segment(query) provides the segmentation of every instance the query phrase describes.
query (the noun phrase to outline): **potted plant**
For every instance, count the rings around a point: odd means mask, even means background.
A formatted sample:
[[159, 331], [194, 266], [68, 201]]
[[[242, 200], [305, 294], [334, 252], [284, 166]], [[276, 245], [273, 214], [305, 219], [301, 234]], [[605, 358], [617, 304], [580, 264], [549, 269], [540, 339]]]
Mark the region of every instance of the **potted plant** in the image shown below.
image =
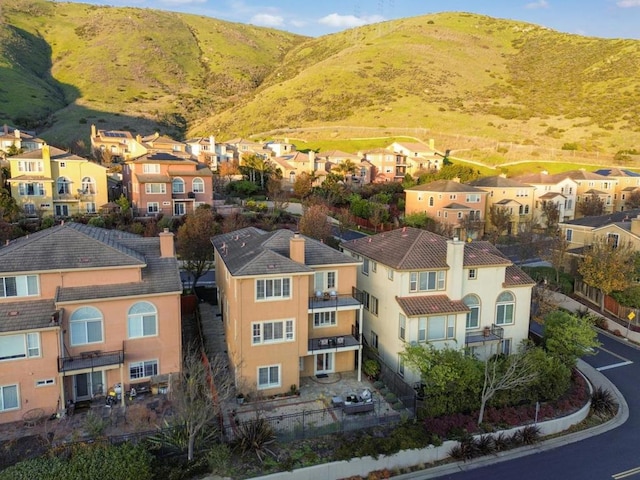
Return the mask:
[[237, 394], [236, 398], [238, 405], [242, 405], [244, 403], [245, 399], [245, 397], [243, 393], [238, 393], [240, 394]]

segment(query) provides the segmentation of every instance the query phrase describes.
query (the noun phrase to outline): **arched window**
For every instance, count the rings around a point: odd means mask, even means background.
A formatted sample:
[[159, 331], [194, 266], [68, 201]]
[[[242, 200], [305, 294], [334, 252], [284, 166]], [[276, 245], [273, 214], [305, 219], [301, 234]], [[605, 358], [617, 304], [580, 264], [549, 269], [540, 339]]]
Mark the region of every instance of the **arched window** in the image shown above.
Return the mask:
[[128, 338], [137, 338], [157, 335], [157, 311], [154, 305], [148, 302], [138, 302], [131, 306], [128, 313]]
[[296, 175], [295, 171], [291, 171], [289, 174], [289, 182], [294, 184]]
[[470, 310], [466, 317], [466, 329], [477, 329], [480, 325], [480, 302], [479, 298], [475, 295], [468, 295], [463, 298], [463, 302]]
[[58, 194], [63, 195], [72, 193], [71, 192], [71, 182], [68, 178], [64, 177], [59, 177], [56, 182]]
[[514, 323], [514, 314], [515, 300], [513, 294], [509, 292], [503, 292], [497, 297], [496, 310], [496, 325], [508, 325]]
[[185, 192], [185, 187], [184, 182], [182, 178], [177, 177], [173, 179], [172, 184], [172, 192], [175, 194], [181, 194]]
[[192, 191], [195, 193], [204, 193], [205, 191], [204, 181], [201, 178], [197, 177], [192, 180]]
[[95, 182], [93, 178], [89, 177], [84, 177], [83, 179], [82, 177], [81, 187], [82, 193], [86, 195], [89, 194], [94, 194], [96, 193]]
[[429, 206], [432, 207], [434, 206], [434, 197], [432, 196], [430, 197], [429, 198]]
[[81, 345], [93, 343], [99, 343], [103, 341], [103, 317], [100, 311], [94, 307], [81, 307], [73, 312], [70, 318], [70, 331], [71, 345]]

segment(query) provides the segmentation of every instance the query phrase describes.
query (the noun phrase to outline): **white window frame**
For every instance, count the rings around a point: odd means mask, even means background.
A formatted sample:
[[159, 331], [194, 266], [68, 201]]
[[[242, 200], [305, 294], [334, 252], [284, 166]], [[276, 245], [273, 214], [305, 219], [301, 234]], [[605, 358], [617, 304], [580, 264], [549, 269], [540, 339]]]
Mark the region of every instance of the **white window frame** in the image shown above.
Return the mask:
[[10, 298], [14, 297], [18, 298], [22, 297], [37, 296], [39, 295], [39, 279], [38, 275], [20, 275], [16, 276], [10, 276], [0, 277], [0, 298]]
[[399, 313], [399, 328], [398, 333], [399, 339], [403, 340], [401, 341], [406, 341], [406, 317], [403, 313]]
[[48, 378], [46, 379], [36, 380], [35, 385], [36, 388], [38, 388], [55, 385], [55, 378]]
[[[467, 295], [462, 299], [463, 303], [471, 310], [466, 315], [466, 320], [465, 325], [467, 330], [471, 330], [476, 329], [480, 327], [480, 318], [481, 308], [480, 299], [475, 295]], [[473, 322], [475, 316], [475, 321]]]
[[[256, 382], [258, 390], [263, 390], [280, 387], [282, 382], [282, 369], [281, 364], [276, 364], [272, 365], [268, 365], [262, 366], [257, 367], [257, 378]], [[261, 383], [261, 371], [266, 371], [267, 379], [267, 383]], [[277, 380], [272, 379], [273, 372], [276, 372]]]
[[[160, 372], [158, 359], [150, 359], [152, 360], [147, 360], [129, 363], [129, 380], [138, 380], [142, 379], [149, 378], [156, 375]], [[133, 369], [137, 369], [134, 373]]]
[[[428, 291], [439, 291], [445, 289], [446, 278], [446, 274], [445, 270], [435, 270], [431, 271], [410, 272], [410, 285], [409, 292]], [[422, 288], [423, 280], [423, 275], [424, 277], [425, 288]], [[429, 288], [430, 283], [433, 283], [434, 288]]]
[[154, 164], [148, 163], [150, 164], [143, 164], [143, 173], [148, 174], [159, 174], [160, 172], [160, 164]]
[[44, 184], [39, 182], [20, 182], [18, 185], [18, 192], [19, 196], [45, 196], [45, 191]]
[[[515, 296], [511, 292], [505, 291], [498, 296], [496, 304], [496, 312], [495, 321], [496, 325], [513, 325], [515, 322]], [[509, 298], [506, 298], [508, 294]]]
[[[77, 309], [71, 314], [69, 324], [69, 337], [71, 346], [76, 346], [92, 344], [103, 343], [104, 339], [104, 318], [101, 312], [96, 307], [90, 306], [85, 306]], [[97, 323], [99, 322], [100, 328], [100, 339], [91, 341], [89, 341], [89, 332], [88, 328], [89, 324]], [[91, 311], [90, 310], [97, 312], [100, 315], [95, 317], [74, 319], [73, 317], [83, 310]], [[83, 328], [84, 332], [84, 341], [79, 341], [81, 342], [74, 341], [74, 330]], [[82, 333], [81, 329], [78, 333]]]
[[[197, 177], [192, 180], [192, 192], [197, 193], [205, 193], [205, 184], [202, 178], [198, 177]], [[195, 186], [198, 185], [198, 187]]]
[[476, 193], [472, 194], [467, 194], [466, 197], [466, 203], [479, 203], [481, 200], [480, 194]]
[[369, 298], [369, 302], [368, 309], [373, 315], [378, 316], [379, 301], [377, 297], [370, 295]]
[[160, 207], [159, 202], [147, 202], [147, 213], [153, 214], [158, 213], [159, 213], [160, 209]]
[[71, 188], [72, 182], [66, 177], [62, 176], [57, 178], [56, 183], [56, 191], [58, 195], [67, 195], [71, 194]]
[[315, 271], [314, 281], [315, 291], [327, 292], [332, 290], [337, 291], [337, 285], [338, 271]]
[[571, 229], [566, 229], [565, 236], [567, 242], [571, 242], [572, 240], [573, 234], [573, 230]]
[[146, 183], [145, 186], [145, 193], [148, 194], [166, 194], [166, 184], [162, 183]]
[[[175, 194], [182, 194], [186, 193], [185, 182], [181, 177], [176, 177], [172, 179], [172, 193]], [[182, 187], [180, 188], [175, 188], [177, 187]]]
[[368, 276], [369, 274], [369, 269], [370, 267], [368, 258], [365, 257], [364, 256], [362, 265], [361, 270], [363, 274]]
[[607, 243], [612, 246], [613, 250], [619, 247], [620, 235], [616, 233], [607, 233]]
[[154, 304], [146, 301], [134, 303], [129, 309], [127, 315], [127, 330], [128, 338], [132, 339], [158, 336], [158, 311]]
[[291, 299], [291, 277], [275, 277], [277, 278], [256, 279], [255, 288], [255, 301], [271, 301], [287, 299]]
[[390, 268], [388, 268], [387, 271], [387, 278], [392, 281], [394, 280], [394, 270]]
[[321, 312], [314, 312], [314, 328], [322, 328], [331, 327], [337, 325], [337, 318], [336, 311], [332, 309], [333, 310]]
[[6, 349], [9, 345], [5, 344], [5, 348], [0, 351], [0, 362], [25, 359], [30, 358], [36, 358], [41, 356], [40, 335], [38, 332], [29, 332], [31, 333], [22, 334], [0, 335], [0, 339], [11, 344], [13, 355], [6, 355]]
[[[0, 386], [0, 412], [15, 410], [17, 410], [21, 408], [19, 385], [17, 384], [12, 384], [10, 385], [4, 385]], [[4, 391], [10, 389], [15, 389], [15, 395], [16, 401], [15, 405], [7, 406], [7, 393], [8, 392]]]
[[96, 194], [96, 184], [95, 180], [91, 177], [86, 176], [88, 177], [83, 177], [81, 183], [81, 189], [84, 195], [91, 195]]
[[92, 214], [96, 213], [96, 206], [95, 202], [87, 202], [86, 201], [85, 206], [86, 213]]
[[[252, 322], [251, 326], [252, 338], [252, 346], [260, 345], [283, 343], [295, 341], [295, 324], [294, 319], [282, 319], [280, 320], [270, 320], [258, 322]], [[264, 339], [267, 335], [271, 338]]]

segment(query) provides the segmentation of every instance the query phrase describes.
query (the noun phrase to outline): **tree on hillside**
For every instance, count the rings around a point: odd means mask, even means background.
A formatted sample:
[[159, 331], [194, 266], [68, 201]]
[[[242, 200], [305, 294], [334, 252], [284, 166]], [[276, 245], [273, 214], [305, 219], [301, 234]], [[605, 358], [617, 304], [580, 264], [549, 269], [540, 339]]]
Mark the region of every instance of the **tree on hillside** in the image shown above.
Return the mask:
[[604, 311], [604, 297], [614, 291], [621, 291], [626, 289], [634, 279], [635, 269], [633, 248], [629, 243], [618, 244], [605, 237], [596, 237], [591, 245], [585, 247], [583, 255], [579, 263], [578, 270], [584, 282], [600, 291], [600, 310]]
[[489, 219], [493, 229], [490, 232], [490, 239], [492, 243], [496, 244], [499, 238], [508, 228], [511, 221], [511, 215], [508, 209], [495, 204], [490, 206], [489, 215]]
[[560, 211], [559, 207], [556, 203], [549, 201], [543, 201], [542, 204], [542, 211], [545, 218], [546, 228], [546, 232], [552, 232], [556, 230], [560, 219]]
[[479, 425], [483, 422], [485, 409], [487, 404], [496, 393], [500, 391], [516, 389], [529, 385], [537, 379], [538, 375], [538, 371], [532, 357], [529, 352], [532, 347], [525, 344], [516, 353], [507, 356], [499, 355], [493, 355], [484, 363], [484, 380], [480, 400], [480, 407], [477, 424]]
[[591, 195], [584, 197], [581, 201], [576, 204], [576, 208], [578, 212], [583, 216], [598, 216], [603, 214], [605, 210], [605, 204], [598, 194], [592, 193]]
[[185, 222], [178, 230], [177, 237], [177, 252], [180, 258], [184, 263], [185, 270], [190, 273], [192, 280], [192, 284], [189, 288], [194, 289], [199, 278], [212, 268], [214, 259], [211, 237], [220, 232], [220, 228], [216, 221], [212, 210], [210, 206], [205, 204], [198, 207], [195, 212], [187, 215]]
[[312, 238], [326, 242], [332, 237], [332, 230], [328, 218], [328, 208], [324, 205], [320, 204], [316, 204], [307, 207], [299, 221], [299, 230], [302, 234]]
[[581, 317], [559, 310], [557, 310], [548, 314], [544, 320], [544, 330], [543, 343], [546, 350], [553, 356], [559, 359], [566, 365], [572, 369], [576, 364], [577, 359], [585, 355], [591, 355], [595, 353], [593, 349], [601, 345], [597, 339], [597, 334], [593, 327], [595, 323], [594, 319], [590, 316]]

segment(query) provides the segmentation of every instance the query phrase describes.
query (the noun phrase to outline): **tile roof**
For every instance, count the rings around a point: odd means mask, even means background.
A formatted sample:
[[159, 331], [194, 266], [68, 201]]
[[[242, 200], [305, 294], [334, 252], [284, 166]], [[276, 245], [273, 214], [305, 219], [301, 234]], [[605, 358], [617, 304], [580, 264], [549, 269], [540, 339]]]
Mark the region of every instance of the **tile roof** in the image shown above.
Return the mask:
[[[51, 160], [68, 160], [89, 161], [86, 159], [78, 156], [69, 152], [62, 150], [52, 146], [49, 146], [49, 152]], [[31, 159], [43, 159], [43, 149], [41, 148], [13, 156], [12, 159], [18, 159], [22, 158]]]
[[609, 179], [606, 176], [584, 170], [572, 170], [570, 171], [564, 172], [564, 176], [567, 176], [575, 180], [605, 180]]
[[129, 163], [138, 163], [161, 162], [175, 163], [186, 164], [193, 164], [197, 163], [196, 161], [166, 152], [156, 152], [152, 153], [138, 157], [135, 159], [128, 162]]
[[469, 182], [469, 184], [478, 187], [485, 187], [508, 188], [522, 188], [531, 187], [531, 186], [511, 178], [508, 178], [498, 175], [495, 176], [485, 177]]
[[556, 184], [567, 178], [571, 178], [568, 175], [560, 173], [561, 174], [550, 174], [538, 172], [536, 173], [527, 174], [514, 177], [511, 179], [527, 184]]
[[584, 226], [596, 228], [620, 222], [629, 222], [640, 215], [640, 209], [632, 209], [630, 210], [613, 212], [605, 215], [581, 217], [581, 218], [563, 222], [559, 222], [563, 225], [571, 225]]
[[492, 244], [486, 241], [472, 241], [465, 244], [463, 264], [466, 267], [490, 266], [503, 265], [511, 265], [513, 262], [506, 257]]
[[0, 303], [0, 333], [24, 330], [44, 328], [51, 326], [51, 319], [56, 311], [55, 303], [51, 298], [47, 300], [40, 300]]
[[443, 207], [444, 209], [461, 210], [469, 210], [472, 208], [469, 206], [457, 203], [454, 202], [447, 205]]
[[139, 183], [167, 183], [171, 182], [171, 178], [169, 175], [159, 174], [135, 174], [136, 177]]
[[419, 185], [406, 189], [406, 191], [417, 191], [440, 192], [445, 192], [474, 193], [479, 193], [486, 194], [487, 192], [474, 186], [450, 180], [437, 180], [426, 184]]
[[506, 268], [505, 275], [505, 280], [503, 284], [504, 287], [520, 286], [525, 285], [535, 285], [535, 281], [529, 276], [521, 269], [515, 265], [511, 265]]
[[360, 263], [352, 258], [316, 240], [303, 236], [305, 240], [305, 266], [290, 259], [289, 242], [295, 233], [284, 229], [268, 232], [251, 227], [216, 236], [212, 239], [212, 243], [232, 275], [237, 276], [247, 276], [296, 273], [308, 273], [314, 271], [309, 267], [314, 266]]
[[396, 297], [396, 301], [407, 316], [429, 315], [455, 313], [466, 313], [471, 310], [461, 301], [456, 301], [452, 300], [446, 295], [421, 295], [423, 296]]

